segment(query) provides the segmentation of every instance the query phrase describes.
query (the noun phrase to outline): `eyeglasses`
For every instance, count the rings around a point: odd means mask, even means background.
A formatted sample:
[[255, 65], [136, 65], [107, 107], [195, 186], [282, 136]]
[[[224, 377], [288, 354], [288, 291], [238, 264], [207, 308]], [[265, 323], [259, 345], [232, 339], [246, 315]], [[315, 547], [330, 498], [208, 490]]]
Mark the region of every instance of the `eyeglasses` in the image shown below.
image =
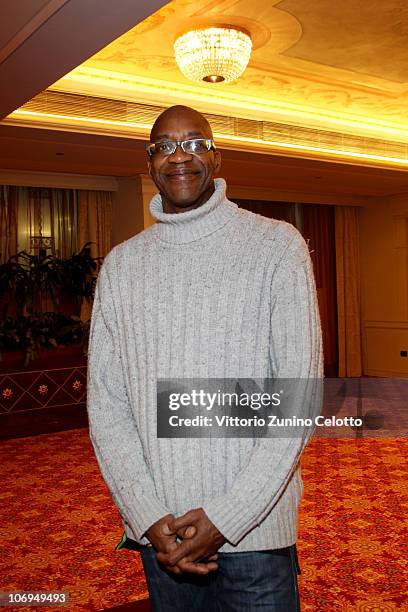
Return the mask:
[[193, 139], [182, 141], [168, 141], [146, 144], [146, 150], [150, 157], [154, 155], [159, 156], [168, 156], [174, 153], [179, 145], [185, 153], [190, 154], [198, 155], [206, 153], [211, 149], [215, 151], [214, 141], [210, 139], [203, 139]]

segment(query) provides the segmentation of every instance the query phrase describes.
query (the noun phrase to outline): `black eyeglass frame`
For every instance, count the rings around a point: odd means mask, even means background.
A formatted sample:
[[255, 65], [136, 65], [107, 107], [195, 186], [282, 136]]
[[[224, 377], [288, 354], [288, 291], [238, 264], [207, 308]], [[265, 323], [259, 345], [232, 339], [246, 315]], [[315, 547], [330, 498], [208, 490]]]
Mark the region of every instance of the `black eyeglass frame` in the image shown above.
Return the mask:
[[[175, 146], [174, 150], [164, 155], [166, 156], [174, 154], [179, 146], [181, 147], [184, 152], [190, 155], [200, 155], [211, 150], [215, 151], [216, 149], [214, 141], [212, 139], [202, 138], [195, 138], [182, 141], [165, 141], [154, 143], [150, 143], [146, 145], [146, 151], [151, 159], [155, 153], [154, 149], [151, 148], [157, 145], [170, 143]], [[200, 153], [193, 153], [186, 151], [184, 147], [185, 143], [197, 141], [209, 143], [209, 146], [207, 143], [207, 151]]]

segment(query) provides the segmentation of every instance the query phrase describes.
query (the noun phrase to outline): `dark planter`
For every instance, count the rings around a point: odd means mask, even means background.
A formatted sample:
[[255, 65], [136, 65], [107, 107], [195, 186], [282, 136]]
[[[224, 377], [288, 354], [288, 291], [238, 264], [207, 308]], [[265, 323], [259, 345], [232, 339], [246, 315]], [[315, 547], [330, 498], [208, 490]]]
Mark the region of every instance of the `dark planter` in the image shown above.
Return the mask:
[[21, 351], [17, 352], [13, 352], [3, 353], [0, 363], [0, 373], [7, 373], [21, 371], [32, 371], [84, 366], [87, 360], [83, 352], [82, 346], [76, 345], [70, 346], [61, 346], [57, 348], [47, 349], [42, 349], [38, 358], [32, 361], [24, 368], [25, 357], [25, 353]]
[[23, 437], [72, 429], [88, 426], [86, 407], [86, 358], [83, 353], [82, 347], [77, 345], [42, 350], [40, 357], [24, 367], [25, 354], [21, 352], [4, 353], [0, 366], [0, 440], [18, 437]]

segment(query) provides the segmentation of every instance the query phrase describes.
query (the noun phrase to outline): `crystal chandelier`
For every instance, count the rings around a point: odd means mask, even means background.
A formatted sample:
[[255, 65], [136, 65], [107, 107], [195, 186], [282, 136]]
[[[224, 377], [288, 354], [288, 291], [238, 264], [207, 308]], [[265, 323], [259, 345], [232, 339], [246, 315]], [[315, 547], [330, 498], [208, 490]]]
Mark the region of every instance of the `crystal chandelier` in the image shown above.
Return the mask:
[[247, 32], [234, 26], [215, 26], [201, 29], [191, 30], [177, 38], [174, 44], [175, 56], [178, 65], [182, 73], [188, 78], [195, 81], [205, 81], [213, 83], [220, 82], [230, 82], [242, 75], [249, 61], [252, 47], [252, 40]]

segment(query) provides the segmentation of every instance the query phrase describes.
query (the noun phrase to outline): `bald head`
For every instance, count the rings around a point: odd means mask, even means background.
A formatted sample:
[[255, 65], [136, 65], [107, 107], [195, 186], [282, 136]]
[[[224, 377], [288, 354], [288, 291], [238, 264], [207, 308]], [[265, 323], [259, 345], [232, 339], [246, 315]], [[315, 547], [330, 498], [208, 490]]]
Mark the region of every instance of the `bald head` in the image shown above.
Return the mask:
[[195, 125], [194, 130], [188, 135], [192, 138], [197, 137], [213, 138], [212, 130], [210, 125], [206, 118], [201, 113], [190, 107], [182, 105], [175, 105], [162, 112], [157, 118], [152, 127], [150, 135], [150, 142], [155, 142], [169, 137], [166, 127], [170, 124], [182, 129], [184, 125]]
[[[158, 188], [162, 197], [163, 211], [167, 213], [174, 213], [183, 212], [200, 206], [209, 199], [214, 192], [214, 175], [220, 167], [221, 156], [212, 143], [208, 149], [208, 142], [213, 140], [212, 130], [208, 122], [201, 113], [187, 106], [177, 105], [165, 110], [156, 120], [151, 130], [150, 141], [155, 144], [170, 142], [177, 143], [174, 152], [167, 154], [159, 149], [149, 159], [148, 165], [150, 175]], [[186, 151], [180, 143], [192, 140], [207, 141], [205, 147], [196, 152]]]

